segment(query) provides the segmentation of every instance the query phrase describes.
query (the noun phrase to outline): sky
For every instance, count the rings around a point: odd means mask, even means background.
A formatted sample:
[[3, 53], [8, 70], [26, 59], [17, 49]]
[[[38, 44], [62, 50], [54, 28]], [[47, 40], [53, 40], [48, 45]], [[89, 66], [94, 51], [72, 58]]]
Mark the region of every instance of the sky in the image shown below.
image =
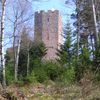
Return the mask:
[[[70, 16], [74, 10], [74, 6], [70, 5], [65, 5], [65, 1], [67, 0], [41, 0], [41, 2], [38, 2], [38, 0], [35, 0], [32, 4], [32, 9], [29, 10], [32, 10], [33, 14], [35, 12], [33, 11], [38, 11], [43, 10], [47, 11], [48, 10], [59, 10], [60, 14], [62, 18], [62, 21], [64, 27], [64, 24], [69, 20], [72, 24], [72, 19], [71, 21]], [[6, 26], [6, 30], [7, 32], [5, 33], [10, 33], [9, 29], [10, 30], [13, 30], [11, 28], [13, 27], [9, 25], [7, 21]], [[5, 40], [6, 40], [5, 44], [8, 44], [7, 47], [9, 47], [10, 46], [6, 38]], [[9, 15], [11, 18], [12, 13], [9, 9], [8, 12], [10, 13]], [[33, 22], [33, 24], [31, 21], [32, 26], [33, 25], [34, 21]], [[9, 43], [11, 41], [10, 39]]]
[[[65, 20], [70, 20], [70, 16], [71, 14], [74, 10], [74, 6], [70, 5], [65, 5], [65, 1], [67, 0], [43, 0], [40, 2], [34, 2], [33, 5], [34, 5], [33, 8], [34, 9], [37, 11], [43, 10], [47, 11], [48, 10], [55, 10], [53, 9], [58, 10], [59, 10], [62, 18], [62, 21], [65, 22]], [[44, 1], [44, 2], [43, 3], [43, 1]], [[47, 1], [47, 2], [46, 3], [46, 1]]]

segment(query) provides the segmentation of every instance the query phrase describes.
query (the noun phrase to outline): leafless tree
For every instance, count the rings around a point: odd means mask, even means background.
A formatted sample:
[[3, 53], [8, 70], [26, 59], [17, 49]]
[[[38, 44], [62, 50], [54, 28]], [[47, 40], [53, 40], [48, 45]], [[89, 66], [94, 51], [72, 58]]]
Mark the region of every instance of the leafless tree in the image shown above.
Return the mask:
[[99, 42], [98, 32], [97, 23], [97, 16], [96, 18], [97, 14], [96, 16], [96, 11], [95, 7], [96, 9], [95, 5], [96, 6], [94, 2], [94, 0], [92, 0], [92, 5], [93, 17], [94, 25], [95, 29], [94, 27], [95, 34], [96, 42]]
[[2, 7], [1, 20], [1, 32], [0, 36], [1, 34], [0, 39], [0, 46], [1, 60], [1, 65], [3, 77], [3, 83], [2, 81], [3, 85], [4, 89], [6, 87], [6, 83], [5, 72], [5, 59], [4, 55], [5, 57], [4, 48], [4, 32], [5, 26], [4, 28], [5, 22], [5, 12], [6, 4], [6, 0], [1, 0]]
[[18, 63], [19, 57], [20, 47], [21, 39], [22, 31], [24, 27], [24, 26], [33, 16], [33, 14], [28, 12], [30, 11], [30, 7], [25, 0], [11, 0], [11, 3], [13, 15], [11, 17], [11, 14], [8, 18], [11, 23], [12, 23], [13, 29], [12, 36], [13, 34], [13, 59], [14, 59], [13, 63], [15, 71], [15, 81], [19, 80], [18, 79], [17, 77], [18, 75]]

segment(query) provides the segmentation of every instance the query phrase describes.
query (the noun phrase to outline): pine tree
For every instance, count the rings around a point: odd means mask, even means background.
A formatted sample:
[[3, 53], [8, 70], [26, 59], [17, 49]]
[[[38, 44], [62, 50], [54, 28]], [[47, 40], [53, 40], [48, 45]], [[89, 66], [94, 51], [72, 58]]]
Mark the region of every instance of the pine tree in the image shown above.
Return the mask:
[[72, 54], [72, 46], [71, 48], [72, 44], [72, 34], [71, 30], [70, 23], [68, 22], [65, 27], [64, 29], [63, 36], [65, 40], [65, 41], [63, 45], [61, 45], [60, 49], [56, 50], [58, 51], [57, 54], [59, 57], [57, 60], [60, 64], [65, 65], [70, 67], [71, 66]]

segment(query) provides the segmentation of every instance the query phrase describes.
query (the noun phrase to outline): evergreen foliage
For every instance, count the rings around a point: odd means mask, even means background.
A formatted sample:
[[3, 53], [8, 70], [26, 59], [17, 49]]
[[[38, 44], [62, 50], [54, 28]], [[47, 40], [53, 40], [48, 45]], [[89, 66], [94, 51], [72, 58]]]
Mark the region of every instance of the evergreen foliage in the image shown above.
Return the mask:
[[64, 29], [64, 31], [63, 36], [65, 40], [63, 45], [61, 45], [60, 50], [59, 48], [57, 54], [59, 57], [59, 59], [57, 59], [60, 64], [65, 65], [70, 67], [71, 66], [72, 56], [72, 34], [71, 30], [70, 23], [67, 23]]

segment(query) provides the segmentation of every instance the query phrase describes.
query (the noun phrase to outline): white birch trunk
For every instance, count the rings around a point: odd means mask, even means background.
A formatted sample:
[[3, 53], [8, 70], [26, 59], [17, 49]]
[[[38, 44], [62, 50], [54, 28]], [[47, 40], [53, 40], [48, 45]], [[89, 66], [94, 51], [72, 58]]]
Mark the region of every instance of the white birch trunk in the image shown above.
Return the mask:
[[97, 21], [96, 16], [96, 12], [95, 7], [94, 0], [92, 0], [92, 4], [93, 16], [95, 29], [95, 36], [97, 44], [99, 40], [98, 34]]
[[19, 38], [18, 45], [16, 54], [15, 67], [15, 81], [18, 81], [18, 67], [19, 59], [19, 55], [21, 43], [21, 34]]
[[3, 83], [2, 81], [4, 89], [6, 87], [6, 83], [5, 70], [5, 55], [4, 51], [5, 53], [4, 48], [4, 28], [5, 14], [5, 10], [6, 4], [6, 0], [2, 0], [2, 9], [1, 22], [1, 65], [3, 77]]
[[14, 22], [14, 26], [13, 35], [13, 65], [15, 70], [16, 57], [16, 50], [15, 41], [16, 39], [15, 34], [16, 26], [15, 28], [15, 24]]

